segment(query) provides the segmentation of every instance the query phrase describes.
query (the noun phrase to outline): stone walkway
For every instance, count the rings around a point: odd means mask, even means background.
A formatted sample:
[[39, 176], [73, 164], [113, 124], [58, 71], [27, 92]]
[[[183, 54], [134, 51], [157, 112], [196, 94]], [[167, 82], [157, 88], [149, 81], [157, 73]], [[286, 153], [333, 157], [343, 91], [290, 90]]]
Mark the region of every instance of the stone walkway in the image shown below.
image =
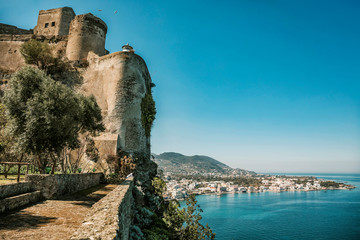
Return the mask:
[[48, 200], [36, 204], [15, 212], [11, 212], [5, 215], [0, 215], [0, 240], [5, 240], [24, 239], [28, 240], [57, 239], [69, 239], [71, 236], [81, 224], [84, 218], [91, 207], [95, 203], [114, 189], [118, 185], [112, 185], [100, 185], [62, 198], [58, 200]]

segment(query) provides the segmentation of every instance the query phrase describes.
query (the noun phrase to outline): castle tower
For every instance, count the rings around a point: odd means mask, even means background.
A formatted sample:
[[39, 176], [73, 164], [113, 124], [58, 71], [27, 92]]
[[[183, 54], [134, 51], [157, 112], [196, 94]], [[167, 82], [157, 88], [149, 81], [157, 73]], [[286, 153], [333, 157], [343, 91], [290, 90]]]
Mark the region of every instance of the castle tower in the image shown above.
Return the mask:
[[149, 154], [149, 144], [150, 138], [145, 135], [145, 131], [142, 125], [142, 119], [141, 103], [145, 95], [151, 88], [151, 78], [145, 62], [139, 55], [135, 54], [133, 48], [128, 45], [124, 45], [125, 50], [100, 57], [96, 56], [89, 56], [89, 66], [83, 75], [84, 81], [82, 88], [86, 93], [94, 95], [103, 113], [103, 121], [107, 131], [102, 135], [105, 137], [115, 134], [110, 138], [118, 141], [119, 148], [127, 152], [136, 153], [140, 152]]
[[152, 180], [156, 175], [157, 168], [155, 163], [150, 160], [150, 136], [146, 134], [145, 126], [142, 123], [143, 114], [146, 114], [142, 106], [143, 101], [147, 95], [151, 90], [152, 82], [151, 77], [145, 62], [139, 55], [135, 54], [133, 48], [129, 45], [124, 45], [122, 51], [99, 57], [89, 52], [89, 65], [83, 75], [82, 91], [89, 95], [94, 95], [99, 106], [102, 110], [103, 122], [106, 129], [104, 133], [94, 139], [100, 154], [101, 159], [105, 159], [109, 155], [116, 155], [120, 150], [132, 154], [136, 160], [136, 169], [134, 173], [136, 184], [143, 187], [147, 186], [152, 188]]
[[105, 41], [107, 29], [107, 25], [99, 18], [95, 16], [90, 13], [86, 14], [78, 15], [71, 21], [70, 25], [68, 41], [66, 52], [66, 55], [69, 60], [86, 60], [89, 52], [91, 51], [100, 56], [103, 56], [105, 53]]
[[69, 26], [70, 22], [75, 18], [75, 14], [72, 8], [68, 7], [62, 7], [64, 8], [59, 8], [47, 10], [40, 10], [39, 12], [37, 24], [34, 29], [34, 34], [37, 35], [51, 36], [68, 35], [69, 31]]

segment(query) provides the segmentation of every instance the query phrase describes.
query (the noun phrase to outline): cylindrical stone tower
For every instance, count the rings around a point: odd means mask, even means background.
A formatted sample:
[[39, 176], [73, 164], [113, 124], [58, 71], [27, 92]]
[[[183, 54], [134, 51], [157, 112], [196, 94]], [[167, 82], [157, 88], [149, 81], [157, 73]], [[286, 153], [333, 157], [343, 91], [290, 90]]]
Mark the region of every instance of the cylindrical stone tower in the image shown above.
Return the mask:
[[71, 21], [70, 25], [68, 41], [66, 52], [67, 58], [72, 61], [77, 60], [86, 60], [89, 51], [92, 51], [98, 55], [102, 57], [105, 53], [105, 42], [107, 29], [107, 25], [99, 18], [95, 16], [90, 13], [86, 14], [78, 15]]
[[95, 139], [100, 154], [104, 159], [107, 155], [116, 154], [114, 144], [116, 142], [117, 151], [123, 151], [134, 156], [136, 160], [136, 181], [142, 186], [148, 186], [151, 188], [151, 181], [156, 174], [156, 164], [150, 160], [150, 135], [146, 133], [146, 128], [143, 124], [142, 120], [146, 113], [143, 109], [143, 101], [147, 95], [151, 93], [152, 80], [145, 62], [140, 56], [134, 53], [134, 49], [128, 45], [124, 45], [123, 51], [114, 53], [101, 57], [89, 62], [89, 66], [83, 75], [84, 79], [82, 89], [85, 93], [94, 95], [98, 104], [102, 110], [103, 122], [106, 128], [105, 132]]

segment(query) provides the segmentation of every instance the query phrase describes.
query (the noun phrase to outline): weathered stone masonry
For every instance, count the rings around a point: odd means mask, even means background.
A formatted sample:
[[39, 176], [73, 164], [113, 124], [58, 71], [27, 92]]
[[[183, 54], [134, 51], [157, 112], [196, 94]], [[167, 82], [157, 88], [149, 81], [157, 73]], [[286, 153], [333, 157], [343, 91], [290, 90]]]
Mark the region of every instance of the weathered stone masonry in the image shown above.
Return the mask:
[[66, 55], [69, 60], [87, 60], [87, 56], [90, 51], [102, 57], [105, 53], [105, 41], [107, 29], [107, 25], [100, 19], [90, 13], [86, 14], [75, 16], [75, 19], [71, 21], [69, 31], [69, 38], [67, 47], [66, 51]]
[[34, 34], [37, 35], [50, 36], [54, 36], [69, 35], [69, 26], [70, 22], [75, 18], [75, 14], [72, 8], [66, 7], [54, 9], [46, 10], [40, 10], [39, 12], [37, 24], [34, 29]]
[[98, 185], [103, 178], [103, 173], [87, 173], [85, 174], [63, 174], [49, 175], [45, 174], [35, 175], [27, 175], [24, 182], [17, 183], [6, 185], [0, 185], [0, 214], [6, 211], [25, 206], [30, 203], [34, 203], [40, 200], [49, 199], [55, 199], [65, 194], [69, 194], [89, 188]]
[[80, 228], [75, 232], [71, 239], [96, 239], [109, 240], [118, 239], [125, 240], [129, 239], [129, 231], [132, 221], [133, 209], [134, 199], [133, 201], [132, 189], [134, 185], [133, 178], [129, 178], [98, 202], [94, 204], [88, 214]]
[[34, 189], [40, 191], [44, 199], [55, 199], [61, 196], [79, 191], [98, 185], [103, 179], [103, 173], [86, 173], [84, 174], [57, 174], [53, 175], [41, 174], [27, 175], [25, 180], [31, 182]]

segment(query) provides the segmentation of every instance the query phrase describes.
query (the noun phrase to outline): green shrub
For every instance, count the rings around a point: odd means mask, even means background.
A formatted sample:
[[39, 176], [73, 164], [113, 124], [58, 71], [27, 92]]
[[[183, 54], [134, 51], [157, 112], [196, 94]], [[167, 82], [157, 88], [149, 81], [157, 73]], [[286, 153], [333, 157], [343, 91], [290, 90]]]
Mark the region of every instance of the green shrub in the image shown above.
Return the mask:
[[41, 42], [34, 39], [30, 39], [32, 40], [28, 41], [21, 45], [21, 47], [20, 51], [23, 56], [25, 60], [25, 63], [30, 64], [35, 64], [40, 69], [46, 70], [54, 61], [54, 59], [51, 48], [47, 42]]
[[141, 105], [141, 109], [142, 113], [141, 115], [142, 125], [145, 130], [145, 133], [149, 138], [153, 122], [155, 119], [156, 112], [155, 101], [154, 101], [152, 96], [151, 91], [148, 91], [142, 100]]

